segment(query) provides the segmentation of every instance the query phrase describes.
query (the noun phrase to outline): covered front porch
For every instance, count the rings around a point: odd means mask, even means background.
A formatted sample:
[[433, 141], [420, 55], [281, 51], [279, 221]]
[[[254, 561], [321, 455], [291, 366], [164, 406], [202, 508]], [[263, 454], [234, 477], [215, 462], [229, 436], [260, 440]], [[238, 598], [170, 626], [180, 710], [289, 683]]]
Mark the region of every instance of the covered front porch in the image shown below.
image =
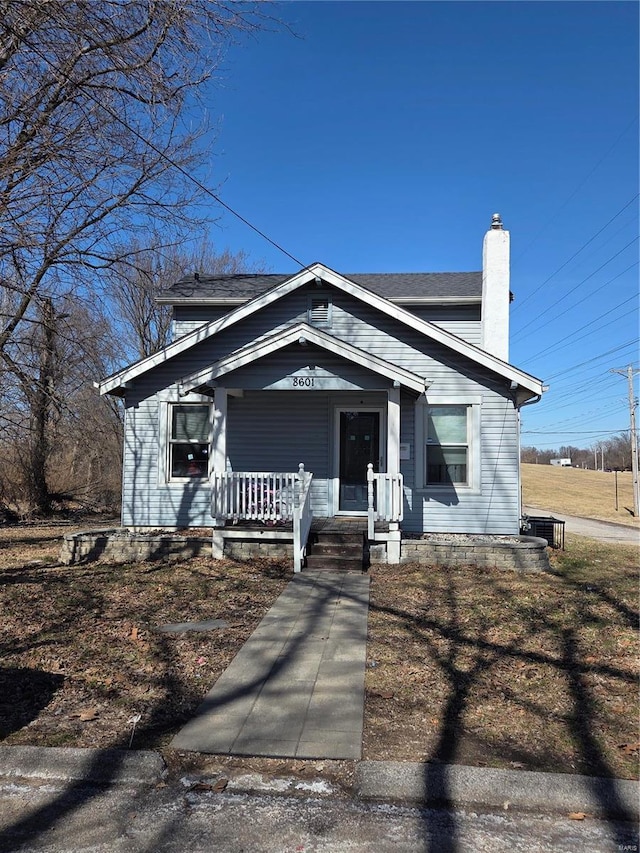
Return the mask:
[[[242, 543], [269, 544], [272, 548], [278, 544], [291, 549], [294, 573], [298, 573], [312, 563], [314, 569], [361, 570], [368, 565], [369, 548], [374, 543], [385, 543], [388, 562], [398, 563], [400, 559], [400, 523], [402, 519], [402, 476], [376, 472], [370, 462], [366, 472], [367, 511], [358, 515], [314, 516], [310, 501], [313, 473], [305, 471], [302, 462], [297, 472], [214, 472], [212, 479], [212, 503], [211, 512], [215, 524], [212, 535], [213, 557], [221, 558]], [[243, 554], [251, 553], [251, 548], [244, 545]], [[262, 552], [260, 547], [252, 553]]]
[[384, 542], [389, 562], [399, 562], [404, 496], [400, 460], [401, 402], [411, 407], [428, 386], [424, 378], [302, 322], [269, 338], [253, 343], [179, 382], [182, 397], [193, 393], [213, 397], [210, 475], [214, 554], [223, 555], [225, 540], [253, 538], [261, 541], [283, 539], [292, 540], [294, 571], [302, 570], [314, 519], [361, 518], [367, 542]]

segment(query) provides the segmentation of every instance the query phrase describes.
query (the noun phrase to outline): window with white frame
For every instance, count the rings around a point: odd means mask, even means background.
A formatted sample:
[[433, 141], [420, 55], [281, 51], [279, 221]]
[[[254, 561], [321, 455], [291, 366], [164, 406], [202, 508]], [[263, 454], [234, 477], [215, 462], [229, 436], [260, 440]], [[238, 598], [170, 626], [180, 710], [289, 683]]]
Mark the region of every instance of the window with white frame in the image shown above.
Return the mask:
[[481, 492], [481, 419], [482, 399], [480, 395], [442, 395], [429, 394], [428, 398], [417, 399], [415, 409], [415, 487], [419, 490], [426, 490], [434, 493], [453, 489], [476, 493]]
[[171, 479], [189, 478], [195, 479], [208, 477], [209, 451], [211, 434], [209, 405], [195, 404], [174, 404], [169, 407], [169, 474]]
[[471, 470], [470, 447], [470, 417], [471, 407], [464, 405], [429, 405], [426, 410], [426, 422], [425, 471], [424, 482], [426, 486], [469, 486]]

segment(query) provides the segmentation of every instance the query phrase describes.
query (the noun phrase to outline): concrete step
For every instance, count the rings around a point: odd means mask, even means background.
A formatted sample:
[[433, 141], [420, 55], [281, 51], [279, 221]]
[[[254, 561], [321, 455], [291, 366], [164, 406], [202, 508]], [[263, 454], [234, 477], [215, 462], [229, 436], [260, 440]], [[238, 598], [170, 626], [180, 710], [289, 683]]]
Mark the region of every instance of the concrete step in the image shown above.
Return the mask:
[[362, 541], [356, 543], [340, 544], [327, 543], [322, 541], [312, 543], [307, 550], [314, 555], [330, 556], [338, 558], [343, 557], [350, 557], [361, 558], [363, 551], [363, 545]]
[[348, 533], [329, 531], [315, 531], [311, 533], [310, 541], [314, 543], [318, 543], [336, 545], [346, 545], [357, 544], [362, 546], [364, 541], [364, 535], [362, 532]]
[[326, 556], [314, 554], [307, 554], [305, 570], [310, 571], [330, 571], [334, 572], [349, 571], [362, 571], [363, 567], [363, 556], [361, 552], [357, 557], [346, 557]]

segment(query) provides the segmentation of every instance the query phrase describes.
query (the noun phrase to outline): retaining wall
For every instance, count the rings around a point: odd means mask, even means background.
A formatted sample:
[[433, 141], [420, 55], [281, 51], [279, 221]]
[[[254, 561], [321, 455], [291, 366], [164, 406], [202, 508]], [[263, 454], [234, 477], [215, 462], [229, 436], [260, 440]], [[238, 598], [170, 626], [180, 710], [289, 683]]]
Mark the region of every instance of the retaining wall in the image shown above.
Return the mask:
[[211, 537], [176, 536], [170, 533], [163, 533], [155, 535], [131, 533], [119, 528], [110, 529], [75, 533], [64, 536], [60, 559], [65, 564], [99, 561], [109, 563], [123, 563], [162, 559], [185, 559], [196, 556], [211, 556]]
[[[522, 535], [503, 542], [498, 538], [487, 537], [483, 538], [456, 536], [449, 541], [444, 538], [403, 539], [401, 543], [401, 563], [418, 563], [442, 566], [474, 565], [479, 567], [528, 572], [544, 571], [549, 569], [546, 539]], [[60, 559], [63, 564], [71, 564], [96, 561], [111, 563], [123, 563], [162, 559], [186, 559], [196, 556], [212, 556], [212, 541], [210, 536], [187, 536], [168, 533], [144, 534], [114, 528], [102, 530], [69, 533], [64, 536]], [[225, 538], [224, 549], [225, 557], [241, 561], [259, 557], [292, 558], [292, 543], [285, 540], [258, 541], [254, 539]], [[369, 557], [372, 565], [387, 562], [386, 546], [382, 543], [371, 543]]]
[[538, 572], [550, 569], [546, 540], [538, 537], [526, 536], [513, 537], [510, 541], [502, 541], [498, 538], [487, 537], [481, 540], [471, 536], [462, 541], [457, 535], [452, 541], [424, 539], [411, 539], [401, 540], [401, 563], [423, 563], [441, 566], [453, 566], [472, 565], [482, 568], [494, 568], [524, 572]]

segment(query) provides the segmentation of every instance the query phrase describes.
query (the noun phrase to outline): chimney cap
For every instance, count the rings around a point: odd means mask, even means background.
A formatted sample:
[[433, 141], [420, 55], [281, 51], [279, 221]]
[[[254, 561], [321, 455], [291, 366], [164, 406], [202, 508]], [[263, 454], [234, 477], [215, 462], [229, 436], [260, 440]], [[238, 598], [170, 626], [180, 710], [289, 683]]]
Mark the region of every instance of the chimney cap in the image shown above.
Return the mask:
[[495, 230], [503, 228], [503, 224], [500, 213], [494, 213], [492, 216], [492, 221], [491, 228]]

